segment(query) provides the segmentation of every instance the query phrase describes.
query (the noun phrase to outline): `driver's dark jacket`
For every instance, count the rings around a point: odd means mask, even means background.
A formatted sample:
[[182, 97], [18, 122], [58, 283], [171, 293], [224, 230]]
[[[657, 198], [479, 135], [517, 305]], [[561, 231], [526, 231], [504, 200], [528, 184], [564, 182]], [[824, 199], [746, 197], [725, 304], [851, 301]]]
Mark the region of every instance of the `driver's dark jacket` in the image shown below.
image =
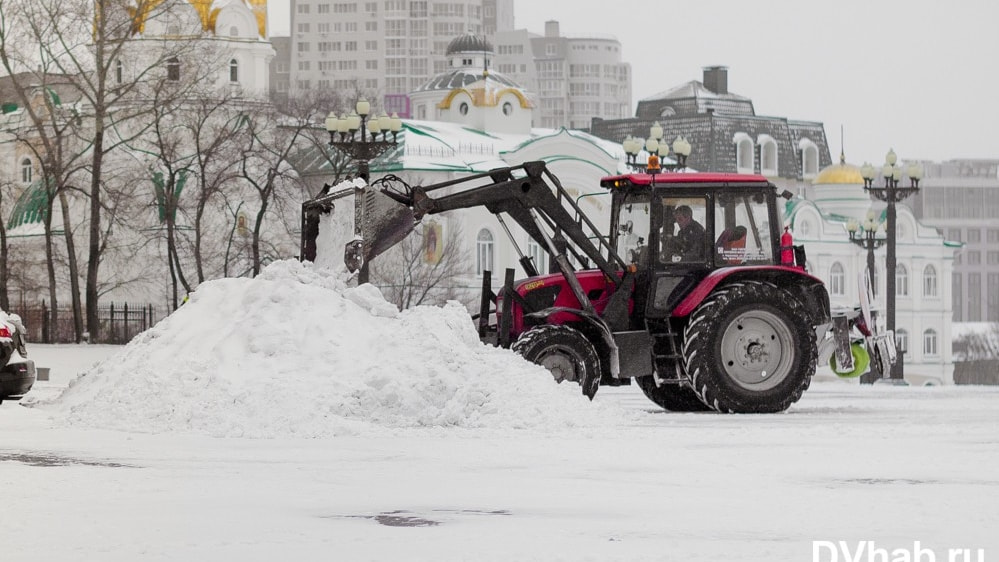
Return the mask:
[[681, 254], [684, 260], [703, 259], [704, 255], [704, 243], [705, 231], [704, 227], [697, 222], [692, 220], [686, 227], [680, 229], [676, 237], [679, 244]]

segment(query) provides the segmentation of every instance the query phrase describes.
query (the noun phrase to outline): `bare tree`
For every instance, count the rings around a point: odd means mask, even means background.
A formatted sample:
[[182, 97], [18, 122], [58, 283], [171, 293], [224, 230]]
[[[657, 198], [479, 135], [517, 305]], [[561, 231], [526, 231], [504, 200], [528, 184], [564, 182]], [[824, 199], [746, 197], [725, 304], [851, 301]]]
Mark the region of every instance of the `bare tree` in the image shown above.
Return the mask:
[[[302, 202], [315, 195], [309, 187], [306, 169], [320, 170], [325, 178], [339, 179], [348, 167], [343, 155], [331, 153], [327, 147], [328, 135], [322, 127], [328, 109], [336, 105], [336, 99], [319, 92], [292, 97], [281, 109], [267, 108], [248, 118], [242, 131], [244, 151], [240, 164], [240, 176], [252, 191], [255, 218], [251, 227], [249, 239], [250, 270], [254, 276], [259, 272], [265, 256], [290, 255], [286, 248], [297, 239], [286, 236], [294, 232]], [[267, 216], [273, 218], [273, 228], [281, 228], [284, 234], [266, 240], [262, 235]], [[283, 240], [284, 245], [275, 245], [268, 240]]]
[[[179, 4], [157, 0], [0, 0], [5, 2], [3, 13], [18, 14], [29, 44], [39, 49], [35, 55], [23, 57], [25, 62], [41, 61], [71, 80], [86, 109], [86, 126], [81, 135], [88, 143], [86, 171], [88, 176], [85, 191], [88, 199], [85, 303], [87, 330], [96, 338], [100, 329], [97, 312], [100, 293], [102, 253], [109, 247], [104, 237], [111, 232], [105, 197], [108, 187], [104, 173], [106, 159], [110, 153], [144, 134], [151, 121], [148, 117], [156, 100], [183, 98], [189, 88], [217, 70], [210, 64], [190, 64], [196, 55], [202, 55], [201, 29], [182, 28], [183, 21], [172, 12]], [[180, 33], [160, 41], [148, 36], [137, 42], [136, 37], [150, 21], [161, 16], [176, 24]]]
[[70, 79], [60, 73], [53, 57], [44, 50], [36, 51], [38, 38], [47, 36], [57, 23], [50, 21], [31, 21], [34, 4], [13, 0], [0, 0], [0, 65], [9, 76], [10, 92], [19, 104], [19, 120], [9, 130], [21, 152], [32, 155], [31, 161], [38, 164], [40, 178], [30, 188], [44, 195], [42, 218], [44, 229], [49, 298], [51, 302], [50, 325], [57, 325], [59, 312], [56, 263], [57, 259], [52, 221], [57, 201], [63, 214], [62, 230], [65, 244], [75, 333], [78, 342], [83, 335], [83, 321], [79, 270], [74, 237], [68, 212], [70, 204], [68, 190], [74, 176], [82, 173], [85, 162], [86, 144], [79, 141], [82, 124], [79, 95]]
[[371, 271], [372, 283], [379, 287], [386, 299], [403, 309], [424, 304], [442, 305], [449, 300], [467, 301], [473, 291], [461, 285], [461, 277], [467, 275], [466, 267], [471, 257], [462, 244], [464, 236], [456, 220], [444, 225], [434, 219], [419, 227], [399, 244], [372, 262]]

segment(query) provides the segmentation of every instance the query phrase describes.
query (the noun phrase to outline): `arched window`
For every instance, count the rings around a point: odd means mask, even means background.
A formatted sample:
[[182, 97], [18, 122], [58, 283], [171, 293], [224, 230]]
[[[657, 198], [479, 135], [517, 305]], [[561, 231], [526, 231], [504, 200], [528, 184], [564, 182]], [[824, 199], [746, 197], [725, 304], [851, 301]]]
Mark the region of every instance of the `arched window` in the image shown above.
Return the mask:
[[896, 296], [908, 296], [909, 292], [908, 283], [908, 271], [904, 264], [897, 264], [896, 269]]
[[232, 83], [238, 83], [239, 79], [239, 75], [238, 68], [239, 65], [237, 60], [234, 58], [230, 60], [229, 67], [229, 81]]
[[548, 271], [547, 264], [547, 254], [541, 245], [532, 239], [529, 239], [527, 245], [527, 254], [531, 259], [537, 270], [540, 274], [544, 274]]
[[476, 273], [481, 276], [484, 271], [493, 271], [494, 251], [494, 247], [493, 236], [488, 229], [483, 228], [478, 233], [476, 243]]
[[736, 146], [736, 164], [738, 173], [753, 173], [755, 160], [754, 151], [754, 147], [752, 139], [745, 132], [736, 132], [733, 137], [733, 142]]
[[937, 285], [938, 285], [936, 269], [932, 265], [928, 265], [924, 268], [923, 277], [923, 297], [938, 297], [938, 290]]
[[813, 178], [819, 173], [819, 153], [817, 145], [808, 138], [802, 138], [799, 143], [799, 148], [801, 152], [801, 157], [802, 173], [804, 178]]
[[758, 143], [760, 147], [760, 162], [761, 174], [769, 176], [778, 176], [778, 146], [775, 140], [771, 136], [763, 134], [758, 136]]
[[867, 270], [869, 269], [865, 265], [865, 271], [869, 272], [872, 292], [874, 296], [878, 296], [880, 294], [879, 287], [879, 273], [876, 263], [872, 272]]
[[899, 353], [904, 353], [908, 351], [909, 346], [908, 337], [908, 332], [904, 329], [897, 329], [895, 333], [896, 343], [896, 348]]
[[119, 59], [115, 63], [115, 79], [118, 84], [122, 84], [124, 80], [123, 73], [123, 64]]
[[230, 37], [238, 37], [239, 35], [239, 28], [236, 26], [231, 26], [229, 31]]
[[180, 81], [180, 63], [178, 57], [173, 57], [167, 60], [167, 79], [170, 81]]
[[24, 158], [21, 162], [22, 183], [27, 184], [31, 184], [33, 177], [33, 167], [32, 162], [30, 158]]
[[932, 329], [926, 329], [923, 334], [923, 354], [926, 356], [934, 356], [938, 355], [938, 339], [936, 331]]
[[830, 268], [829, 281], [829, 291], [831, 295], [840, 296], [845, 296], [845, 273], [844, 268], [840, 262], [834, 262]]

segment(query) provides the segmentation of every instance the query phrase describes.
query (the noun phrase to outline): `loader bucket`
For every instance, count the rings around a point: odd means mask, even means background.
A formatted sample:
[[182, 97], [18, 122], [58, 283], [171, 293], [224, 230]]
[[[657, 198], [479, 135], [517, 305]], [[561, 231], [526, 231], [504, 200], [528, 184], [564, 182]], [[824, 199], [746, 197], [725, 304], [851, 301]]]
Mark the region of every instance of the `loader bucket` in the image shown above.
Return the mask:
[[394, 200], [375, 189], [369, 188], [358, 189], [348, 188], [331, 195], [324, 211], [319, 218], [319, 225], [315, 248], [314, 262], [317, 266], [335, 268], [345, 265], [350, 272], [355, 272], [366, 262], [376, 257], [399, 242], [415, 228], [414, 213], [405, 205]]
[[368, 262], [400, 242], [414, 230], [416, 224], [412, 210], [405, 205], [396, 201], [377, 190], [369, 188], [363, 194], [363, 208], [360, 218], [360, 233], [362, 240], [363, 262]]

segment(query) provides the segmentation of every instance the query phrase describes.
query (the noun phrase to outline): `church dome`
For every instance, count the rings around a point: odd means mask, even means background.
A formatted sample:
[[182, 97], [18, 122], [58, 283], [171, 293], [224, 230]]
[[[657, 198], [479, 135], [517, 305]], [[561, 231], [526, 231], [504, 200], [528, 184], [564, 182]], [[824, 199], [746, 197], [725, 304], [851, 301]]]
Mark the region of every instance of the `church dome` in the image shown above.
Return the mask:
[[516, 82], [502, 74], [491, 70], [467, 68], [457, 68], [451, 71], [435, 76], [414, 90], [414, 92], [439, 91], [449, 91], [465, 87], [484, 80], [494, 82], [504, 87], [521, 89]]
[[864, 185], [864, 180], [859, 167], [849, 164], [845, 162], [845, 156], [841, 154], [840, 163], [831, 165], [820, 171], [813, 181], [813, 185]]
[[451, 40], [446, 49], [445, 57], [456, 53], [469, 52], [493, 52], [493, 46], [484, 38], [469, 33], [457, 37]]

